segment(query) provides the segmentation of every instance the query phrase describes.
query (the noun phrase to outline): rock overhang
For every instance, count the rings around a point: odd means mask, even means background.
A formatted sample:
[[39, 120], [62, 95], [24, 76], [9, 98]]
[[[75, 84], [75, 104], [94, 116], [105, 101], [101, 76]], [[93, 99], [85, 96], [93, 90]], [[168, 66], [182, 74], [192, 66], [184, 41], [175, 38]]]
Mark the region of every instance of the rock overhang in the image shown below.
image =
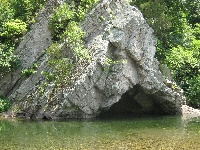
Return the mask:
[[[155, 47], [156, 41], [153, 35], [153, 30], [147, 24], [140, 11], [136, 8], [120, 1], [108, 0], [102, 0], [89, 12], [84, 20], [80, 25], [83, 31], [86, 33], [84, 38], [91, 57], [91, 63], [85, 68], [83, 72], [74, 83], [72, 87], [66, 87], [62, 90], [57, 92], [53, 97], [49, 97], [52, 89], [50, 84], [44, 95], [38, 95], [37, 86], [44, 81], [44, 77], [39, 73], [48, 66], [44, 66], [48, 58], [40, 54], [41, 45], [36, 42], [34, 48], [34, 54], [39, 56], [38, 62], [40, 62], [39, 72], [33, 76], [26, 79], [20, 79], [20, 82], [14, 82], [18, 85], [10, 91], [8, 98], [14, 102], [13, 108], [17, 106], [20, 113], [27, 117], [55, 119], [64, 118], [90, 118], [98, 116], [102, 112], [113, 108], [112, 106], [128, 101], [132, 106], [132, 112], [137, 113], [137, 106], [140, 108], [138, 112], [152, 113], [162, 112], [166, 114], [172, 114], [181, 113], [182, 94], [174, 91], [165, 85], [165, 78], [159, 70], [159, 63], [154, 57], [156, 48]], [[35, 34], [38, 30], [49, 33], [37, 35], [37, 41], [51, 38], [46, 24], [42, 24], [45, 25], [37, 30], [37, 24], [28, 35], [32, 38], [36, 38]], [[25, 46], [28, 49], [27, 52], [31, 50], [27, 44], [27, 39], [21, 42], [21, 47]], [[135, 88], [139, 88], [139, 92], [131, 95]], [[50, 41], [42, 49], [48, 46]], [[45, 20], [45, 15], [41, 20]], [[30, 61], [24, 61], [25, 64]], [[129, 101], [132, 98], [133, 102]]]

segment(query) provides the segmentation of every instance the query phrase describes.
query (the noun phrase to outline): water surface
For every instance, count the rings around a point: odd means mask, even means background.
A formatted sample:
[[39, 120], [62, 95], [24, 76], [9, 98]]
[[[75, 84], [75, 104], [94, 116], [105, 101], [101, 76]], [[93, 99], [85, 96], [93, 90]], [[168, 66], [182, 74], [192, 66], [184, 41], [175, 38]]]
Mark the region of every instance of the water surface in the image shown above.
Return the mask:
[[180, 116], [150, 117], [124, 117], [109, 118], [90, 120], [76, 120], [54, 121], [41, 121], [19, 120], [12, 120], [0, 119], [0, 150], [32, 150], [36, 149], [38, 150], [49, 149], [47, 150], [66, 149], [79, 150], [83, 149], [94, 150], [105, 150], [109, 149], [113, 150], [144, 149], [156, 150], [160, 149], [167, 150], [193, 149], [195, 150], [200, 149], [200, 120], [196, 119], [187, 124], [182, 121]]

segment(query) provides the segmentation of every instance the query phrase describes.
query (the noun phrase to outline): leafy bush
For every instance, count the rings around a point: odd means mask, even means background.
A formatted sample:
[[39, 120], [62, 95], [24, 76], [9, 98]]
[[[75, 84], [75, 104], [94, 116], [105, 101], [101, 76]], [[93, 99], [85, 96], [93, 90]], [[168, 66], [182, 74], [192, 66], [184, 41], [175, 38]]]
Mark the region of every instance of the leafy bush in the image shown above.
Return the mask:
[[26, 22], [27, 26], [28, 26], [35, 22], [35, 20], [34, 19], [37, 14], [38, 10], [45, 4], [46, 0], [14, 0], [10, 1], [10, 4], [14, 11], [14, 18], [17, 18], [23, 21], [24, 22]]
[[62, 41], [64, 41], [65, 42], [67, 47], [71, 49], [72, 49], [73, 53], [80, 59], [82, 60], [83, 59], [89, 59], [89, 54], [87, 49], [85, 47], [84, 49], [84, 44], [82, 39], [84, 34], [85, 34], [79, 27], [77, 22], [73, 21], [69, 22], [66, 28], [64, 33], [61, 35], [62, 39]]
[[[200, 72], [200, 39], [198, 39], [198, 37], [193, 34], [193, 32], [197, 35], [200, 30], [199, 25], [196, 25], [196, 27], [194, 30], [190, 29], [187, 28], [187, 31], [185, 31], [185, 35], [191, 35], [188, 37], [186, 37], [187, 39], [185, 42], [184, 46], [180, 46], [174, 47], [171, 49], [171, 53], [166, 58], [166, 62], [172, 71], [172, 74], [177, 84], [183, 88], [189, 104], [195, 107], [200, 104], [200, 95], [199, 97], [200, 91], [200, 82], [199, 78]], [[186, 41], [190, 41], [188, 42], [186, 42]]]
[[0, 97], [0, 113], [3, 112], [7, 111], [10, 107], [11, 106], [10, 102], [6, 99], [5, 99], [2, 97]]
[[1, 37], [5, 39], [9, 42], [15, 44], [13, 43], [17, 44], [18, 39], [19, 40], [18, 38], [23, 36], [27, 31], [27, 27], [26, 23], [18, 19], [12, 19], [8, 21], [3, 23], [2, 26], [2, 32], [0, 34]]
[[29, 67], [29, 68], [24, 70], [21, 72], [22, 76], [28, 77], [33, 74], [37, 72], [38, 65], [37, 64], [33, 64], [33, 65]]
[[191, 106], [200, 108], [200, 74], [197, 76], [193, 77], [193, 78], [188, 80], [188, 85], [189, 85], [187, 89], [185, 89], [185, 92], [188, 98], [188, 102]]
[[3, 77], [4, 74], [10, 71], [11, 71], [14, 66], [17, 66], [17, 55], [16, 57], [13, 53], [14, 49], [15, 48], [9, 45], [1, 44], [0, 42], [0, 77]]
[[52, 32], [53, 40], [57, 41], [60, 40], [60, 36], [58, 36], [64, 32], [67, 25], [70, 21], [71, 20], [73, 19], [75, 15], [75, 11], [72, 6], [68, 5], [67, 3], [63, 3], [61, 6], [56, 9], [54, 14], [52, 16], [49, 23], [49, 26]]

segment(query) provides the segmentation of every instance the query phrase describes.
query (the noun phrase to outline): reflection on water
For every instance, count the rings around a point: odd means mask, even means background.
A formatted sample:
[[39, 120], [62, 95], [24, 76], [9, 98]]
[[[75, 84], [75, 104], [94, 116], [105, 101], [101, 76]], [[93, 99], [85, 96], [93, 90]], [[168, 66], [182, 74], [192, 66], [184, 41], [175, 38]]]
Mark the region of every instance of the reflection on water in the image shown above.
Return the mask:
[[8, 120], [0, 119], [0, 150], [9, 149], [18, 150], [27, 149], [25, 150], [40, 149], [53, 149], [51, 150], [60, 149], [86, 149], [91, 150], [111, 149], [115, 150], [120, 149], [122, 150], [127, 149], [161, 149], [165, 150], [184, 149], [200, 149], [200, 120], [195, 120], [187, 124], [187, 126], [182, 124], [181, 117], [145, 117], [133, 118], [122, 116], [124, 117], [89, 120], [78, 120], [54, 121], [41, 121], [19, 120]]

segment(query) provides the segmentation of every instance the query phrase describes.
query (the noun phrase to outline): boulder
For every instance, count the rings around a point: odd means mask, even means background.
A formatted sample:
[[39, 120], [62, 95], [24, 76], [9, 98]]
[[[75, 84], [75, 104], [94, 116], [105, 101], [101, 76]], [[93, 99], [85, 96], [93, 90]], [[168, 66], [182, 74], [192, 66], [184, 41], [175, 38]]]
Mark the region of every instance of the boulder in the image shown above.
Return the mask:
[[53, 89], [51, 84], [49, 84], [42, 95], [38, 92], [39, 88], [46, 79], [40, 72], [47, 69], [46, 63], [48, 58], [44, 50], [52, 44], [51, 35], [48, 26], [48, 19], [54, 6], [49, 5], [44, 11], [41, 11], [40, 16], [30, 32], [24, 38], [17, 50], [19, 56], [22, 63], [22, 68], [25, 69], [36, 63], [38, 64], [37, 72], [27, 77], [22, 77], [19, 70], [10, 74], [2, 79], [0, 83], [0, 93], [10, 99], [13, 103], [12, 110], [16, 115], [23, 116], [27, 118], [43, 118], [54, 119], [77, 118], [91, 118], [96, 117], [110, 110], [117, 113], [150, 114], [176, 114], [181, 113], [181, 108], [183, 96], [182, 93], [174, 91], [171, 87], [166, 85], [166, 80], [159, 68], [159, 62], [155, 59], [156, 43], [152, 28], [147, 24], [141, 12], [135, 7], [129, 5], [126, 1], [106, 0], [101, 0], [88, 14], [80, 26], [85, 33], [84, 42], [85, 40], [85, 47], [89, 50], [91, 61], [84, 69], [81, 74], [73, 84], [69, 86], [66, 85], [63, 89], [57, 89], [53, 96], [51, 93]]

